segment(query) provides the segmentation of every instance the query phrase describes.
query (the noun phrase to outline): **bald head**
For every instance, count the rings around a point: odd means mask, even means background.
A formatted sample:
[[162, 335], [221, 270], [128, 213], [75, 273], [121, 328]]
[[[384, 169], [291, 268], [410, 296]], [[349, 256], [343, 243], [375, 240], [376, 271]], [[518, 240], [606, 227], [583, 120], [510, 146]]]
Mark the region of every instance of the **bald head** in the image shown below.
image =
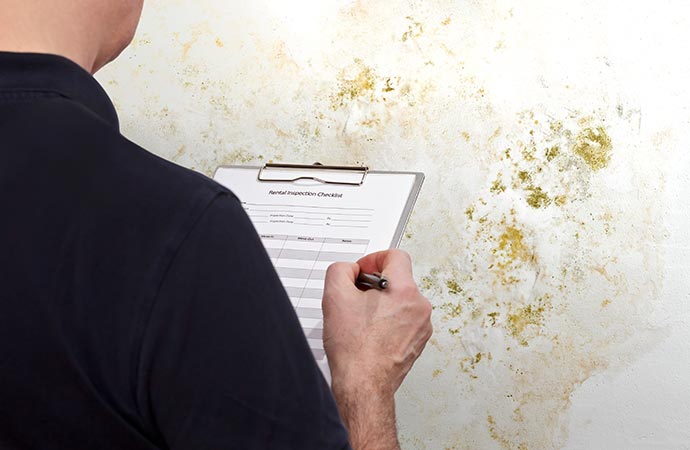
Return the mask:
[[134, 35], [144, 0], [0, 0], [0, 51], [45, 53], [56, 54], [67, 57], [93, 73], [116, 57], [129, 43]]

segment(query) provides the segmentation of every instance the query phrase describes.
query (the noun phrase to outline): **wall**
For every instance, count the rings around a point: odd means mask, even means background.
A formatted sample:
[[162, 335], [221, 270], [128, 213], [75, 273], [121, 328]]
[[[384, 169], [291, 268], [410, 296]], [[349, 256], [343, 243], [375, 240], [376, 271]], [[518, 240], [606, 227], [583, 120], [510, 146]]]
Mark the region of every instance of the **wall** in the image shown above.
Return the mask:
[[378, 169], [425, 171], [427, 180], [402, 245], [415, 259], [416, 277], [434, 305], [435, 337], [397, 396], [404, 449], [569, 449], [690, 448], [690, 392], [687, 381], [690, 356], [690, 286], [686, 272], [690, 258], [687, 144], [690, 7], [681, 1], [636, 2], [579, 0], [570, 2], [490, 0], [432, 1], [353, 0], [292, 1], [148, 0], [138, 36], [123, 56], [98, 76], [117, 104], [124, 134], [159, 155], [209, 175], [221, 164], [279, 161], [366, 164]]

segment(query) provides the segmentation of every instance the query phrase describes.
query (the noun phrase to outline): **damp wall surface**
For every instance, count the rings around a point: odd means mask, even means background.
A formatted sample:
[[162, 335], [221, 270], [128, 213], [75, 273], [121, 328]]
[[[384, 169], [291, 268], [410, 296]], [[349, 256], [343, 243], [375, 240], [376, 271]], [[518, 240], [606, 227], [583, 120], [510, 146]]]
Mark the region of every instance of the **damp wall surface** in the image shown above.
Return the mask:
[[690, 260], [689, 155], [690, 6], [680, 1], [638, 2], [577, 0], [572, 2], [487, 0], [483, 1], [306, 1], [148, 0], [136, 39], [120, 58], [97, 75], [118, 108], [123, 134], [156, 154], [210, 176], [222, 164], [262, 164], [269, 161], [368, 165], [376, 169], [424, 171], [428, 176], [401, 247], [413, 255], [417, 281], [434, 306], [435, 335], [397, 396], [401, 440], [404, 450], [509, 449], [690, 449]]

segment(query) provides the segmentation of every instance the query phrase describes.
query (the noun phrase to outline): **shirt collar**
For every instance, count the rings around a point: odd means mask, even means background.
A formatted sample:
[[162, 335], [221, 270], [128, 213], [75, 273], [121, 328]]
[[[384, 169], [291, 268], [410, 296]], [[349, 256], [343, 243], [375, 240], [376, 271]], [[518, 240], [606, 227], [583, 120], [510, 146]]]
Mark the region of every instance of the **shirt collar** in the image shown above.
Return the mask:
[[45, 54], [0, 52], [0, 91], [26, 91], [51, 92], [80, 103], [114, 127], [119, 128], [118, 118], [114, 106], [104, 90], [94, 77], [77, 64], [68, 59], [61, 56]]

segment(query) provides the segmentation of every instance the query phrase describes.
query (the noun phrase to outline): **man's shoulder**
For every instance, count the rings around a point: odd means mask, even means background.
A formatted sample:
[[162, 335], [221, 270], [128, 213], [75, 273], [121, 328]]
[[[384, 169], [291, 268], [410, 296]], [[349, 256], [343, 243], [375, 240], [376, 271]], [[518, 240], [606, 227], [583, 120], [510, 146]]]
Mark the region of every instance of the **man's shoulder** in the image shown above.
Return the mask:
[[141, 209], [143, 213], [158, 210], [184, 209], [189, 203], [207, 203], [215, 196], [225, 194], [234, 197], [229, 190], [203, 175], [168, 161], [148, 151], [126, 138], [114, 127], [80, 104], [66, 99], [54, 98], [42, 102], [39, 108], [32, 108], [30, 128], [21, 130], [26, 124], [21, 121], [16, 132], [24, 134], [23, 140], [43, 157], [43, 161], [51, 167], [51, 175], [65, 182], [58, 184], [88, 191], [97, 196], [105, 203], [124, 207], [124, 202], [130, 211]]

